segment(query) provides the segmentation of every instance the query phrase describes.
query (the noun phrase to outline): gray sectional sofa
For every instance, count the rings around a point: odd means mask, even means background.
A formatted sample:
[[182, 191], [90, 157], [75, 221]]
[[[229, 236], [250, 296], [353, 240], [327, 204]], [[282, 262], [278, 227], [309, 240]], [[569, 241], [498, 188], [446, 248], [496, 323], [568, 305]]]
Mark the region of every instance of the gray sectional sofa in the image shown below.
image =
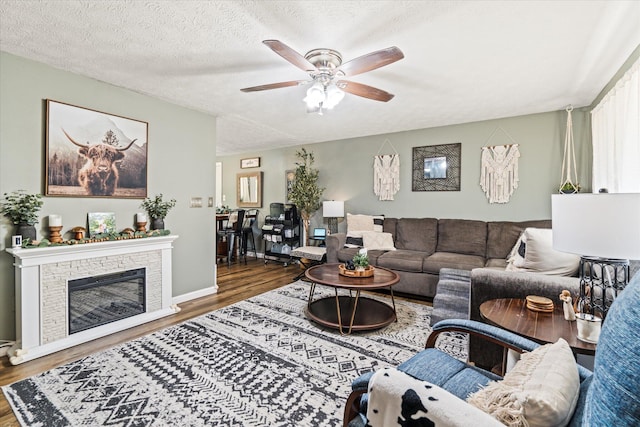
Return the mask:
[[[538, 220], [518, 222], [500, 221], [486, 221], [456, 219], [415, 218], [384, 218], [383, 231], [392, 234], [396, 251], [369, 250], [369, 258], [372, 265], [388, 268], [398, 273], [401, 281], [394, 287], [394, 291], [430, 298], [435, 297], [440, 268], [468, 270], [485, 267], [504, 271], [507, 263], [506, 259], [524, 229], [528, 227], [551, 228], [551, 220]], [[345, 248], [346, 234], [339, 233], [326, 237], [327, 262], [343, 262], [352, 258], [358, 248]], [[578, 279], [573, 277], [573, 286], [578, 287]]]

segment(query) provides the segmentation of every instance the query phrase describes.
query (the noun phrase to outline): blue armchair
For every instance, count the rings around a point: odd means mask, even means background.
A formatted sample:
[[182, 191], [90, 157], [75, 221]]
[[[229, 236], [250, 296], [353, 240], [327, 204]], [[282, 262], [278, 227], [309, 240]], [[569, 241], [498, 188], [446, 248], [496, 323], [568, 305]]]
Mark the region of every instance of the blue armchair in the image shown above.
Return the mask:
[[[640, 350], [640, 274], [637, 274], [611, 307], [601, 333], [595, 358], [593, 372], [577, 365], [580, 381], [580, 396], [569, 426], [640, 426], [640, 364], [637, 360]], [[488, 384], [492, 380], [501, 380], [500, 376], [460, 361], [434, 347], [438, 334], [448, 331], [468, 333], [521, 353], [534, 350], [539, 344], [499, 328], [469, 320], [452, 319], [438, 322], [433, 328], [425, 349], [396, 368], [413, 377], [436, 385], [464, 400], [471, 394]], [[344, 416], [344, 426], [357, 427], [366, 425], [367, 390], [369, 381], [373, 375], [371, 371], [352, 382], [352, 392], [347, 399]]]

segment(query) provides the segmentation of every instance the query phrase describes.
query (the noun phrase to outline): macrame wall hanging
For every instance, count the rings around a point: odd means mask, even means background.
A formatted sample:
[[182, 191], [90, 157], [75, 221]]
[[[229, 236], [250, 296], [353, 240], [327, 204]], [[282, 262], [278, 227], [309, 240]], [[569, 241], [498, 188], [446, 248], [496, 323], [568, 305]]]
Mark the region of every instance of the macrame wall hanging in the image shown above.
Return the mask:
[[518, 186], [519, 179], [518, 174], [518, 164], [520, 155], [517, 143], [508, 134], [505, 130], [498, 126], [486, 142], [490, 141], [495, 134], [497, 130], [501, 130], [514, 144], [489, 146], [482, 147], [480, 184], [490, 203], [508, 203], [511, 196]]
[[[383, 143], [374, 159], [374, 192], [379, 198], [382, 201], [394, 200], [394, 195], [399, 191], [400, 185], [400, 160], [397, 152], [391, 143], [387, 138]], [[393, 154], [380, 154], [383, 148], [388, 143], [393, 150]]]

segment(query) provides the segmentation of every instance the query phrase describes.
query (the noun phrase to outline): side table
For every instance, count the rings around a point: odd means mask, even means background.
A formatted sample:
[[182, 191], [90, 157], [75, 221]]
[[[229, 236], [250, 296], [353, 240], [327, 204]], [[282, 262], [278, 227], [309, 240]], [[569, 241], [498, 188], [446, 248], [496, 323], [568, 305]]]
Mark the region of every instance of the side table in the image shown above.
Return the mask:
[[480, 307], [480, 314], [487, 322], [542, 344], [555, 342], [560, 338], [565, 339], [575, 354], [595, 355], [596, 344], [584, 342], [578, 339], [576, 321], [565, 321], [562, 307], [558, 304], [554, 304], [554, 311], [550, 313], [533, 311], [527, 308], [525, 299], [508, 298], [485, 301]]

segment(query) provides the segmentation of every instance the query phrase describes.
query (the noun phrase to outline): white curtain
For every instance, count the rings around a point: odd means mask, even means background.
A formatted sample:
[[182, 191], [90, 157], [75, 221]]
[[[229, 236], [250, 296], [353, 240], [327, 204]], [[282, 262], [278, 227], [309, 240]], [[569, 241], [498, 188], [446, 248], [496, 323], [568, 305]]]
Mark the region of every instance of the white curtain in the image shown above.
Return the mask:
[[640, 193], [640, 58], [632, 66], [592, 111], [593, 169], [592, 189], [595, 193], [601, 188], [607, 188], [610, 193]]

